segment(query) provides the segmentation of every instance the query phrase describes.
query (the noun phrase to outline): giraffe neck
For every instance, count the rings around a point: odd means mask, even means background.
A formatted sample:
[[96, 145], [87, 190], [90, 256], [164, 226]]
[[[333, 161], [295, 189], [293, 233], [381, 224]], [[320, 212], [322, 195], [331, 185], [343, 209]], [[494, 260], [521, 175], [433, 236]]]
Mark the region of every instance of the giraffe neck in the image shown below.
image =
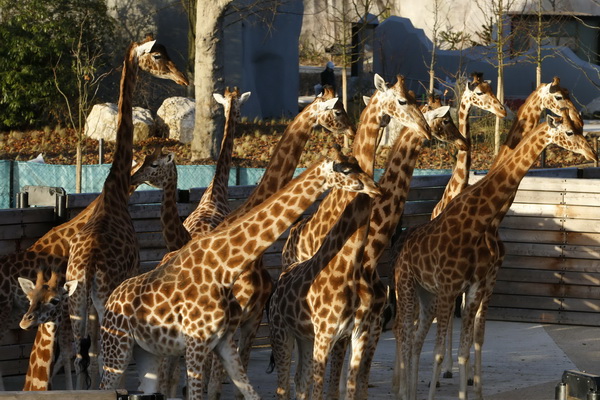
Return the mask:
[[54, 322], [47, 322], [39, 325], [37, 331], [33, 346], [25, 379], [24, 391], [43, 391], [50, 390], [50, 381], [54, 358], [54, 348], [58, 324]]
[[[225, 229], [218, 229], [208, 236], [200, 236], [193, 238], [187, 246], [178, 253], [175, 259], [181, 260], [179, 266], [189, 257], [195, 257], [198, 252], [201, 259], [193, 263], [192, 269], [204, 269], [210, 266], [212, 276], [217, 277], [215, 283], [227, 287], [231, 287], [241, 272], [277, 239], [318, 197], [326, 188], [322, 170], [323, 164], [318, 163], [309, 168], [283, 188], [246, 214], [241, 217], [234, 223]], [[201, 249], [216, 249], [210, 251]]]
[[[353, 201], [357, 194], [334, 189], [326, 196], [317, 209], [304, 224], [300, 230], [295, 233], [300, 236], [295, 246], [294, 253], [299, 256], [298, 261], [311, 257], [318, 249], [326, 236], [330, 234], [332, 228], [345, 208]], [[364, 172], [373, 176], [374, 152], [382, 120], [384, 115], [379, 104], [379, 99], [376, 92], [371, 98], [367, 106], [361, 114], [361, 123], [356, 133], [353, 145], [353, 153]], [[367, 212], [365, 218], [370, 217]]]
[[[454, 198], [468, 186], [469, 173], [471, 166], [471, 154], [470, 150], [457, 150], [457, 160], [448, 183], [440, 200], [436, 205], [431, 215], [432, 220], [443, 211], [443, 210], [450, 202]], [[470, 101], [463, 100], [460, 104], [458, 116], [459, 118], [459, 131], [465, 138], [468, 144], [470, 144], [470, 134], [469, 115], [472, 105]]]
[[114, 203], [114, 206], [118, 206], [122, 207], [127, 205], [130, 186], [130, 178], [133, 155], [132, 149], [133, 145], [133, 125], [132, 108], [133, 94], [137, 78], [138, 68], [137, 56], [135, 50], [135, 45], [131, 45], [127, 52], [123, 67], [120, 84], [120, 91], [118, 109], [116, 143], [113, 161], [109, 174], [105, 181], [102, 193], [102, 203]]
[[403, 128], [395, 142], [387, 162], [386, 169], [378, 182], [383, 195], [373, 198], [369, 231], [363, 257], [363, 267], [367, 274], [376, 274], [377, 264], [392, 236], [402, 215], [415, 165], [424, 140], [421, 136], [405, 127]]
[[517, 115], [508, 133], [504, 143], [500, 147], [499, 152], [494, 162], [494, 165], [500, 161], [505, 159], [515, 148], [522, 139], [525, 132], [531, 132], [539, 121], [542, 110], [541, 105], [541, 100], [539, 91], [535, 91], [528, 96], [528, 97], [518, 110]]
[[220, 226], [224, 227], [230, 225], [257, 205], [261, 203], [291, 180], [305, 145], [308, 140], [313, 129], [313, 125], [310, 121], [310, 115], [309, 107], [306, 107], [287, 127], [277, 145], [262, 177], [256, 188], [252, 192], [246, 201], [234, 211], [228, 215], [226, 219]]
[[228, 187], [230, 170], [232, 159], [232, 154], [234, 142], [234, 138], [236, 129], [235, 112], [232, 102], [236, 100], [230, 99], [230, 101], [225, 118], [224, 134], [221, 145], [221, 149], [217, 161], [213, 179], [203, 195], [199, 205], [202, 205], [210, 203], [224, 205], [228, 208]]
[[478, 200], [465, 207], [463, 201], [453, 202], [447, 208], [454, 207], [447, 214], [451, 216], [456, 213], [468, 213], [467, 218], [477, 218], [479, 227], [486, 230], [499, 219], [503, 217], [502, 211], [505, 204], [513, 198], [522, 179], [534, 163], [541, 152], [548, 144], [548, 125], [544, 123], [537, 127], [520, 142], [511, 155], [495, 168], [488, 173], [485, 178], [470, 187], [468, 195], [460, 198], [467, 202], [469, 198]]
[[184, 226], [179, 217], [179, 212], [177, 206], [177, 178], [173, 180], [169, 180], [168, 184], [163, 188], [163, 195], [161, 207], [161, 224], [163, 232], [163, 236], [168, 250], [171, 251], [177, 250], [184, 246], [190, 239], [190, 234]]

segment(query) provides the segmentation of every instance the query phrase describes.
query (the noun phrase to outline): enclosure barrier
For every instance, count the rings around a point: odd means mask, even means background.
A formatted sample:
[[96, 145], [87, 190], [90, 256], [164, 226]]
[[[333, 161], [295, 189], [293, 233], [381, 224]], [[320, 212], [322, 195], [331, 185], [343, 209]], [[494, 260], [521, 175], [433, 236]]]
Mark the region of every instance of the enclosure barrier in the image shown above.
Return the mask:
[[[503, 221], [500, 232], [506, 248], [506, 259], [500, 271], [488, 315], [489, 319], [530, 322], [600, 326], [598, 315], [600, 308], [600, 181], [600, 169], [594, 168], [580, 169], [568, 168], [557, 170], [534, 170], [523, 180], [513, 205]], [[6, 254], [27, 248], [51, 228], [76, 215], [96, 197], [97, 194], [64, 194], [64, 210], [59, 218], [55, 207], [41, 207], [0, 210], [0, 254]], [[154, 268], [166, 252], [161, 230], [160, 217], [161, 191], [137, 191], [131, 196], [130, 209], [140, 246], [140, 257], [143, 271]], [[414, 176], [399, 230], [427, 222], [434, 206], [441, 197], [450, 175]], [[35, 333], [23, 331], [15, 325], [0, 343], [0, 362], [5, 375], [20, 375], [26, 372], [29, 354]], [[281, 266], [280, 254], [287, 232], [264, 253], [264, 262], [274, 280], [278, 277]], [[179, 191], [179, 214], [184, 218], [194, 209], [204, 192], [203, 187]], [[254, 186], [236, 186], [229, 189], [231, 205], [235, 209], [249, 194]], [[392, 269], [391, 251], [387, 250], [379, 265], [379, 273], [385, 283], [389, 282]], [[254, 346], [265, 346], [269, 344], [267, 327], [263, 323]], [[478, 175], [472, 175], [472, 183], [482, 178]], [[316, 208], [316, 204], [306, 211], [308, 215]]]

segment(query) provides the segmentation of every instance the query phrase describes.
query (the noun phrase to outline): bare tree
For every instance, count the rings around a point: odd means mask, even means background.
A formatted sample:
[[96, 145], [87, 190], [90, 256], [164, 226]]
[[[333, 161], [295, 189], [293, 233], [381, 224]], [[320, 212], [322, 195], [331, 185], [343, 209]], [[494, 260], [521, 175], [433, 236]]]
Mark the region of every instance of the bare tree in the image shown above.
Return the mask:
[[71, 55], [73, 59], [72, 65], [73, 75], [76, 82], [77, 98], [71, 99], [60, 87], [56, 68], [53, 69], [55, 86], [64, 99], [67, 107], [67, 116], [69, 124], [75, 131], [77, 135], [76, 162], [76, 193], [81, 193], [82, 173], [82, 152], [86, 117], [94, 103], [100, 86], [101, 81], [109, 75], [111, 71], [100, 73], [98, 72], [102, 65], [102, 60], [105, 56], [98, 48], [94, 49], [88, 46], [84, 41], [84, 30], [88, 21], [92, 16], [88, 14], [83, 17], [80, 26], [79, 35], [74, 43], [71, 51]]

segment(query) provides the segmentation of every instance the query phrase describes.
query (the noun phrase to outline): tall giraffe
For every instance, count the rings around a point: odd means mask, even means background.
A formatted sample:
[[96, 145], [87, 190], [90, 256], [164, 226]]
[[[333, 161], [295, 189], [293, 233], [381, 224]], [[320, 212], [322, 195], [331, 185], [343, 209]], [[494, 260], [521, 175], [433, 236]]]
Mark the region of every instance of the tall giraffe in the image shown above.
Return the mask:
[[142, 69], [159, 78], [170, 79], [181, 85], [187, 85], [188, 81], [170, 59], [164, 46], [156, 43], [150, 36], [141, 43], [132, 43], [126, 51], [121, 78], [118, 113], [116, 146], [112, 165], [90, 219], [72, 239], [66, 274], [67, 281], [78, 280], [77, 290], [68, 298], [69, 308], [74, 338], [78, 348], [75, 364], [78, 390], [83, 387], [82, 345], [81, 340], [86, 337], [89, 330], [87, 326], [88, 304], [90, 299], [100, 320], [102, 319], [105, 301], [116, 286], [126, 278], [135, 274], [139, 269], [139, 252], [137, 240], [128, 208], [133, 139], [132, 102], [138, 69]]
[[[507, 200], [513, 196], [521, 180], [544, 148], [551, 143], [583, 155], [588, 159], [595, 160], [597, 156], [572, 122], [565, 109], [562, 118], [547, 117], [548, 122], [540, 125], [524, 137], [509, 157], [486, 175], [483, 179], [466, 189], [453, 200], [437, 218], [413, 230], [405, 241], [394, 267], [397, 302], [397, 311], [394, 332], [397, 341], [396, 362], [394, 373], [394, 390], [401, 399], [415, 399], [418, 375], [418, 361], [425, 335], [431, 325], [433, 318], [437, 317], [434, 370], [429, 393], [429, 400], [434, 398], [435, 388], [444, 354], [444, 339], [455, 297], [466, 289], [459, 353], [460, 386], [459, 399], [466, 399], [467, 379], [466, 372], [470, 348], [473, 343], [474, 320], [486, 293], [484, 289], [491, 274], [489, 269], [494, 267], [492, 261], [498, 253], [497, 243], [490, 236], [489, 226], [498, 216]], [[414, 332], [414, 317], [418, 305], [418, 331]], [[481, 399], [482, 393], [478, 391], [477, 396]]]
[[[514, 121], [503, 144], [502, 144], [491, 168], [493, 168], [512, 152], [525, 133], [532, 131], [539, 121], [543, 111], [547, 109], [557, 115], [562, 114], [562, 109], [566, 108], [572, 121], [577, 128], [583, 126], [583, 122], [579, 113], [570, 99], [568, 90], [560, 86], [560, 81], [559, 77], [554, 77], [552, 82], [540, 84], [527, 98], [518, 110]], [[476, 390], [480, 390], [481, 356], [480, 350], [482, 347], [485, 318], [477, 318], [475, 333], [475, 367], [474, 382]], [[443, 366], [443, 377], [452, 378], [453, 363], [452, 340], [452, 320], [451, 318], [446, 345], [446, 353]], [[512, 203], [514, 196], [505, 205], [495, 222], [491, 224], [491, 229], [496, 231], [495, 236], [499, 250], [497, 259], [494, 261], [498, 269], [504, 260], [504, 247], [497, 233], [497, 227]], [[440, 213], [447, 202], [440, 201], [432, 214], [432, 220]], [[491, 278], [488, 281], [492, 288], [496, 280]], [[451, 195], [446, 200], [451, 200]], [[493, 267], [490, 271], [496, 270]], [[468, 182], [464, 182], [465, 187]]]
[[[519, 109], [515, 120], [491, 168], [493, 169], [510, 155], [522, 137], [532, 131], [538, 121], [543, 110], [547, 109], [559, 116], [566, 112], [577, 130], [581, 131], [583, 124], [581, 116], [570, 99], [568, 90], [560, 86], [560, 81], [559, 77], [554, 77], [552, 82], [548, 84], [540, 84], [536, 90], [530, 94], [523, 105]], [[482, 368], [482, 357], [481, 350], [483, 346], [485, 327], [485, 320], [488, 304], [495, 284], [497, 272], [503, 262], [505, 254], [505, 249], [498, 232], [499, 226], [511, 205], [516, 195], [516, 191], [506, 202], [491, 224], [488, 230], [489, 240], [498, 250], [491, 262], [490, 275], [486, 281], [483, 298], [475, 319], [474, 340], [474, 352], [475, 364], [473, 381], [477, 394], [482, 392], [481, 372]]]
[[[371, 220], [363, 262], [363, 267], [373, 281], [374, 291], [372, 297], [364, 299], [357, 314], [362, 314], [362, 330], [368, 332], [368, 341], [359, 366], [356, 398], [368, 399], [368, 383], [371, 363], [382, 329], [382, 314], [387, 302], [387, 288], [378, 277], [377, 268], [378, 262], [386, 249], [401, 217], [409, 188], [413, 170], [424, 139], [414, 131], [404, 127], [396, 138], [387, 161], [386, 168], [379, 181], [382, 195], [374, 199], [371, 214]], [[449, 106], [437, 107], [431, 103], [431, 108], [423, 114], [430, 126], [432, 136], [441, 141], [454, 144], [458, 149], [465, 149], [467, 145], [466, 141], [460, 133], [451, 118]], [[338, 398], [339, 380], [347, 341], [341, 339], [334, 348], [331, 365], [328, 399]], [[355, 331], [360, 331], [355, 326]]]
[[196, 209], [184, 220], [184, 226], [192, 236], [211, 232], [231, 211], [229, 204], [228, 189], [228, 184], [236, 126], [240, 116], [240, 108], [250, 96], [250, 91], [240, 95], [238, 87], [231, 91], [227, 88], [224, 94], [214, 93], [214, 99], [224, 107], [225, 121], [224, 133], [213, 179], [205, 191]]
[[72, 337], [70, 329], [66, 325], [70, 324], [67, 307], [66, 297], [72, 294], [77, 285], [77, 281], [66, 282], [63, 287], [59, 286], [59, 280], [63, 273], [54, 268], [51, 272], [50, 278], [46, 281], [43, 269], [39, 269], [35, 283], [29, 279], [20, 277], [18, 278], [20, 286], [30, 303], [29, 308], [20, 321], [20, 328], [27, 330], [38, 326], [38, 331], [34, 343], [25, 380], [24, 391], [44, 391], [50, 389], [50, 382], [55, 354], [55, 349], [57, 334], [60, 342], [61, 353], [64, 363], [67, 390], [72, 390], [71, 365], [71, 343]]
[[[370, 281], [363, 285], [361, 263], [368, 232], [371, 209], [371, 200], [364, 196], [333, 190], [323, 201], [316, 212], [302, 228], [309, 240], [299, 240], [295, 242], [303, 251], [295, 251], [304, 261], [289, 266], [280, 277], [269, 305], [271, 339], [278, 380], [277, 397], [289, 398], [289, 371], [293, 342], [298, 344], [299, 361], [296, 376], [296, 397], [304, 398], [308, 397], [309, 381], [312, 373], [314, 398], [321, 398], [326, 364], [333, 345], [340, 338], [350, 335], [357, 310], [364, 291], [368, 297], [374, 289]], [[372, 176], [374, 168], [374, 154], [384, 114], [395, 118], [425, 137], [430, 137], [430, 129], [412, 96], [408, 95], [402, 76], [398, 76], [396, 84], [390, 88], [379, 75], [374, 75], [376, 91], [361, 115], [361, 123], [355, 138], [353, 149], [356, 158], [364, 171]], [[353, 352], [348, 374], [347, 397], [353, 396], [362, 349], [367, 338], [353, 336]]]
[[469, 174], [471, 163], [469, 114], [473, 106], [492, 113], [501, 118], [506, 117], [506, 108], [500, 103], [489, 84], [483, 80], [483, 74], [479, 73], [472, 73], [472, 82], [467, 82], [465, 89], [461, 97], [458, 113], [459, 129], [469, 144], [469, 150], [457, 150], [457, 160], [450, 179], [440, 200], [435, 206], [431, 216], [432, 219], [436, 217], [454, 197], [464, 189], [468, 184]]
[[[270, 196], [279, 190], [291, 180], [305, 145], [315, 127], [320, 126], [336, 134], [342, 133], [347, 137], [354, 138], [354, 129], [342, 104], [334, 95], [333, 89], [326, 87], [322, 95], [317, 98], [300, 112], [288, 126], [275, 148], [273, 154], [261, 179], [246, 201], [239, 207], [227, 216], [217, 229], [227, 228], [254, 207], [262, 203]], [[238, 346], [243, 366], [246, 368], [249, 362], [251, 346], [263, 316], [264, 309], [273, 288], [272, 279], [259, 256], [240, 276], [236, 281], [233, 288], [233, 292], [242, 309], [242, 315], [240, 319], [240, 332]], [[214, 368], [208, 390], [211, 400], [219, 394], [222, 370]]]
[[324, 159], [310, 167], [297, 178], [227, 228], [218, 229], [207, 235], [194, 237], [167, 262], [153, 270], [125, 281], [114, 290], [107, 303], [101, 330], [104, 360], [104, 372], [101, 388], [110, 390], [117, 386], [131, 356], [135, 344], [139, 345], [151, 360], [150, 353], [160, 356], [172, 356], [185, 354], [188, 380], [188, 399], [200, 399], [204, 359], [212, 349], [217, 352], [233, 382], [248, 400], [260, 398], [250, 384], [241, 363], [232, 338], [241, 310], [232, 294], [234, 282], [244, 269], [282, 234], [292, 222], [327, 188], [335, 187], [375, 196], [380, 192], [373, 180], [356, 165], [342, 159], [335, 161]]

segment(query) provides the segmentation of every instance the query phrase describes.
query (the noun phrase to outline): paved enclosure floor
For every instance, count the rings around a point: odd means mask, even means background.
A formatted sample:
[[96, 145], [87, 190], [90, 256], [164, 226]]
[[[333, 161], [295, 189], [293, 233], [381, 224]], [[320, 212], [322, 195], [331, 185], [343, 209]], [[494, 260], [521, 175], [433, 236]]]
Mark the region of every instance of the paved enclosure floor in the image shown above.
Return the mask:
[[[575, 369], [600, 375], [600, 328], [489, 321], [486, 326], [486, 338], [483, 350], [483, 378], [485, 398], [491, 400], [553, 400], [555, 386], [560, 381], [564, 370]], [[370, 382], [369, 399], [392, 399], [391, 382], [395, 348], [395, 341], [391, 330], [382, 335], [374, 361]], [[264, 399], [275, 399], [276, 374], [265, 374], [269, 359], [270, 349], [253, 349], [249, 373], [251, 382]], [[433, 357], [432, 352], [435, 328], [434, 324], [425, 344], [420, 366], [419, 399], [426, 399]], [[440, 400], [456, 399], [458, 390], [458, 370], [455, 364], [453, 379], [441, 379], [436, 398]], [[6, 390], [18, 390], [22, 387], [23, 377], [5, 378]], [[136, 385], [135, 371], [129, 371], [127, 379], [128, 389], [135, 390]], [[223, 399], [233, 399], [233, 384], [224, 384]], [[454, 349], [456, 352], [460, 320], [454, 322]], [[57, 382], [56, 389], [62, 388], [61, 382]]]

